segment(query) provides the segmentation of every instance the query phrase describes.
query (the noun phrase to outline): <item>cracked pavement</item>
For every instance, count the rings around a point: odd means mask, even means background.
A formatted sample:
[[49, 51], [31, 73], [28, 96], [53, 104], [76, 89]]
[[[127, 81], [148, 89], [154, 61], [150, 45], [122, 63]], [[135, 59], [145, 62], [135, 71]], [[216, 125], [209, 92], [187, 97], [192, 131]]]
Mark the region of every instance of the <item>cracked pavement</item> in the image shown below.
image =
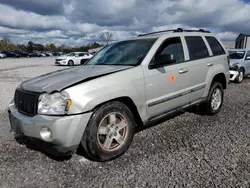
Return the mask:
[[12, 99], [16, 86], [25, 80], [51, 71], [66, 68], [53, 66], [54, 58], [31, 58], [29, 59], [10, 59], [0, 60], [0, 85], [1, 89], [0, 100], [0, 188], [66, 187], [75, 187], [73, 188], [87, 187], [161, 187], [250, 187], [250, 126], [249, 122], [250, 114], [250, 78], [245, 79], [242, 84], [230, 84], [228, 89], [225, 93], [225, 97], [223, 106], [219, 114], [211, 117], [207, 116], [201, 116], [190, 113], [185, 114], [170, 120], [157, 126], [147, 129], [135, 135], [133, 142], [128, 151], [121, 157], [113, 161], [105, 163], [101, 163], [91, 162], [76, 154], [69, 159], [61, 160], [53, 159], [39, 151], [20, 145], [13, 139], [13, 133], [9, 133], [9, 124], [6, 109], [8, 102]]

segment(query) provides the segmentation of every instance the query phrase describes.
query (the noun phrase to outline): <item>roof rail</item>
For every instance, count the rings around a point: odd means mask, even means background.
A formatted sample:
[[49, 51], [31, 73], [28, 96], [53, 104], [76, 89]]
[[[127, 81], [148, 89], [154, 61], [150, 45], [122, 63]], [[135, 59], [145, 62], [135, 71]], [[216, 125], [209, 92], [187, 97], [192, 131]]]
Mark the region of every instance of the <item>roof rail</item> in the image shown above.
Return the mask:
[[164, 30], [153, 32], [142, 34], [137, 35], [139, 36], [144, 36], [154, 34], [166, 32], [174, 31], [177, 29], [173, 29], [171, 30]]
[[210, 31], [207, 31], [203, 29], [193, 30], [186, 30], [182, 28], [177, 28], [179, 29], [174, 30], [174, 32], [201, 32], [210, 33]]
[[178, 29], [167, 30], [163, 30], [149, 33], [141, 34], [137, 35], [139, 36], [137, 37], [144, 36], [155, 34], [167, 32], [172, 32], [170, 31], [175, 32], [201, 32], [210, 33], [210, 31], [206, 31], [202, 29], [196, 30], [187, 30], [180, 28], [176, 28]]

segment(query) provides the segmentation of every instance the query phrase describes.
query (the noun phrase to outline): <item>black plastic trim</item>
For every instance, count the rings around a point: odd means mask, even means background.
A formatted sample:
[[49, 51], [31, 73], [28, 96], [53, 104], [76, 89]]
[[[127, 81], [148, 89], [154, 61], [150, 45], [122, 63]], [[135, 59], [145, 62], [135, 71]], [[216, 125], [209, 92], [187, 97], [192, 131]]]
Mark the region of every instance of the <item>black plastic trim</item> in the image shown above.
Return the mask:
[[177, 114], [184, 113], [186, 109], [199, 104], [203, 102], [206, 98], [202, 98], [198, 100], [193, 102], [188, 103], [185, 105], [180, 106], [169, 111], [167, 111], [152, 117], [146, 122], [145, 121], [144, 126], [152, 126], [156, 124], [160, 121], [166, 119], [170, 119], [176, 116], [175, 114]]
[[165, 102], [175, 99], [180, 97], [191, 93], [197, 91], [206, 87], [206, 84], [199, 86], [190, 90], [177, 94], [163, 99], [153, 102], [148, 104], [148, 107], [152, 107]]

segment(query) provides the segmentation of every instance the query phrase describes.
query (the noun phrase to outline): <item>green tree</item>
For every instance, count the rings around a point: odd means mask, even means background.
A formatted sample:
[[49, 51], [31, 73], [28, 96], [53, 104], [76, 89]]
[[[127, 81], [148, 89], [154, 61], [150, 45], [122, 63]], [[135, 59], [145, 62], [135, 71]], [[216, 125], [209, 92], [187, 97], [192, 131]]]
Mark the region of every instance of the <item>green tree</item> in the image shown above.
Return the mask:
[[50, 48], [48, 49], [52, 51], [56, 50], [56, 45], [54, 43], [50, 43], [52, 44], [49, 44], [48, 48]]
[[34, 43], [31, 41], [29, 41], [28, 44], [28, 51], [33, 51], [34, 49]]

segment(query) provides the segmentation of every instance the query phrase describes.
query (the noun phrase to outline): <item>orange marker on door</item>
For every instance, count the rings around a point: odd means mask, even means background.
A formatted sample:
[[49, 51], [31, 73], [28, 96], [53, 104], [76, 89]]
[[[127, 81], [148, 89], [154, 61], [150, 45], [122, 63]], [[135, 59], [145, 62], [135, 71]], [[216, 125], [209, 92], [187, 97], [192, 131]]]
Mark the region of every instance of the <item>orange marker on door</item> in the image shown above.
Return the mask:
[[173, 82], [171, 83], [175, 82], [176, 78], [175, 79], [175, 75], [171, 74], [170, 77], [170, 82]]

